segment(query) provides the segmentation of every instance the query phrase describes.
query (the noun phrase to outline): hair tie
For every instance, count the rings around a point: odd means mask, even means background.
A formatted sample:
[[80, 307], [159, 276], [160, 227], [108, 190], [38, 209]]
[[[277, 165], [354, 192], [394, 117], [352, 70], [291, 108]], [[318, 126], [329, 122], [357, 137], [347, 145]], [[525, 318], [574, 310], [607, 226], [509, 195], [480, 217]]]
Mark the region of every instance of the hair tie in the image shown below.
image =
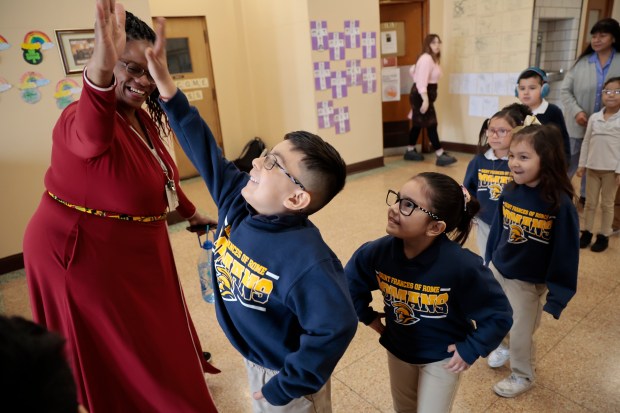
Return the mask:
[[516, 127], [511, 130], [513, 134], [528, 126], [535, 125], [542, 125], [535, 115], [527, 115], [524, 120], [522, 125]]
[[471, 196], [467, 188], [462, 185], [461, 184], [462, 193], [463, 191], [464, 201], [464, 211], [467, 211], [467, 205], [470, 201], [471, 200]]

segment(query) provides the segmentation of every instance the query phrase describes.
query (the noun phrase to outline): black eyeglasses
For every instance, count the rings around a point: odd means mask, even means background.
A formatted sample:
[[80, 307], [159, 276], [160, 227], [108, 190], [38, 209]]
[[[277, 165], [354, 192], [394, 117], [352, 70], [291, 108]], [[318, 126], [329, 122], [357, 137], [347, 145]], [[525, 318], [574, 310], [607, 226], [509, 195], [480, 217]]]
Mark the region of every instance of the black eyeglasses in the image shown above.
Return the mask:
[[266, 153], [264, 157], [263, 167], [267, 170], [272, 170], [275, 165], [294, 183], [299, 186], [302, 190], [306, 190], [303, 184], [286, 171], [286, 169], [279, 164], [276, 157], [270, 153]]
[[398, 203], [400, 213], [405, 216], [410, 216], [416, 209], [420, 209], [420, 210], [428, 215], [434, 220], [440, 221], [440, 219], [437, 215], [431, 212], [420, 206], [410, 199], [404, 198], [400, 198], [400, 194], [392, 190], [388, 190], [386, 198], [386, 202], [388, 206], [392, 206]]
[[119, 63], [124, 66], [127, 73], [131, 76], [137, 79], [146, 74], [147, 80], [152, 84], [156, 84], [149, 72], [137, 64], [130, 62], [125, 62], [119, 59]]

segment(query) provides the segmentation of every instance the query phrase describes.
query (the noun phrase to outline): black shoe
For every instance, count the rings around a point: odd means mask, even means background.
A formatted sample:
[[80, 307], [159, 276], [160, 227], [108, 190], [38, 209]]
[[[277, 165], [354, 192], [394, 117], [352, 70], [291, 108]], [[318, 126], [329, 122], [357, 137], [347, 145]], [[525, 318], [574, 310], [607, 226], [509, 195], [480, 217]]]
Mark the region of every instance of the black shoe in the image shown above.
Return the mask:
[[424, 156], [416, 151], [416, 149], [412, 149], [414, 150], [409, 150], [405, 152], [404, 157], [405, 160], [416, 161], [422, 161], [424, 160]]
[[210, 352], [203, 352], [203, 359], [204, 357], [205, 361], [210, 362], [212, 358], [212, 357]]
[[439, 166], [447, 166], [456, 162], [458, 161], [455, 157], [451, 156], [446, 152], [444, 152], [439, 156], [437, 157], [436, 161], [436, 165]]
[[591, 246], [591, 251], [596, 252], [601, 252], [607, 249], [608, 247], [608, 237], [601, 234], [598, 234], [595, 243]]
[[590, 232], [586, 230], [587, 231], [582, 231], [582, 233], [580, 239], [580, 248], [585, 248], [589, 246], [592, 240], [593, 234]]

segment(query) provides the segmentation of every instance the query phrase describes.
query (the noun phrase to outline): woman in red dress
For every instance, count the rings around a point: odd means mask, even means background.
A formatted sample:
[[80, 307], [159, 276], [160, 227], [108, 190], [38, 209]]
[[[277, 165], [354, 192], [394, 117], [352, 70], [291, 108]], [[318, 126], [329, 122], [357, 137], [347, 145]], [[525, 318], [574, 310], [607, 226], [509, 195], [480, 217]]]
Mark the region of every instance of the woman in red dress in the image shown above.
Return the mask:
[[[110, 0], [98, 0], [95, 30], [95, 50], [84, 71], [84, 86], [80, 100], [63, 111], [53, 131], [51, 165], [45, 176], [45, 190], [38, 208], [27, 227], [24, 240], [24, 256], [34, 320], [48, 328], [60, 332], [67, 340], [69, 362], [73, 370], [81, 403], [92, 413], [129, 412], [216, 412], [203, 372], [218, 372], [203, 360], [201, 347], [186, 305], [174, 262], [165, 219], [166, 212], [175, 209], [193, 225], [214, 222], [200, 214], [180, 189], [177, 169], [159, 137], [168, 124], [156, 101], [158, 94], [153, 80], [146, 70], [145, 50], [155, 43], [155, 33], [145, 23]], [[149, 113], [140, 108], [146, 102]]]

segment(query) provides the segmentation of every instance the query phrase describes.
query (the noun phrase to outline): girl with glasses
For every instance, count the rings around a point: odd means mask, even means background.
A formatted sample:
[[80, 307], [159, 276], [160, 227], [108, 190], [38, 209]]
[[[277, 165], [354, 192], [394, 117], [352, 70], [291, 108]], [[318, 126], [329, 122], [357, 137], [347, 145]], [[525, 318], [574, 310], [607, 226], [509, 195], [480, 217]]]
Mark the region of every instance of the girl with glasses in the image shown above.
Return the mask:
[[513, 128], [522, 125], [527, 115], [531, 115], [531, 110], [525, 105], [516, 103], [505, 107], [483, 123], [478, 142], [479, 153], [470, 162], [467, 168], [463, 184], [471, 194], [475, 195], [480, 204], [480, 211], [476, 217], [477, 229], [477, 244], [480, 256], [484, 256], [490, 226], [497, 207], [497, 202], [505, 184], [513, 180], [508, 166], [508, 153], [512, 137]]
[[[405, 183], [399, 192], [388, 190], [387, 236], [364, 244], [355, 252], [345, 268], [351, 295], [359, 320], [380, 334], [379, 342], [386, 348], [394, 411], [449, 412], [457, 390], [461, 372], [466, 370], [480, 357], [484, 357], [494, 349], [512, 325], [512, 310], [501, 288], [479, 256], [462, 247], [469, 234], [473, 218], [478, 211], [480, 204], [450, 176], [432, 172], [426, 172], [415, 176]], [[373, 290], [380, 290], [383, 300], [384, 312], [375, 311], [371, 305]]]

